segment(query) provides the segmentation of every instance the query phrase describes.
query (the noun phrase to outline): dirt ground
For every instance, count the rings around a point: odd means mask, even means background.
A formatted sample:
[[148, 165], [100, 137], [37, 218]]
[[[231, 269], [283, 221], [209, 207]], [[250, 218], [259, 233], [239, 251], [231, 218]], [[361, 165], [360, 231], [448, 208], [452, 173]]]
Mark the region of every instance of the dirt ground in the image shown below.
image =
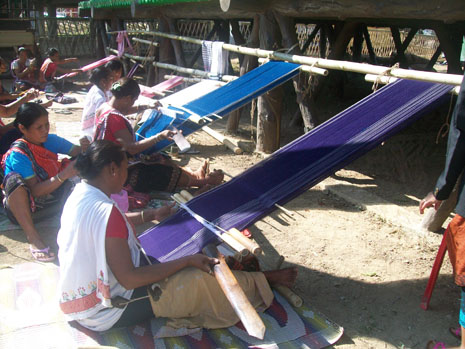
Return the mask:
[[[423, 348], [429, 339], [442, 340], [455, 345], [459, 342], [448, 333], [448, 327], [457, 325], [460, 290], [453, 283], [450, 263], [445, 259], [428, 312], [420, 309], [420, 302], [441, 238], [439, 234], [413, 231], [386, 219], [383, 215], [360, 209], [367, 201], [355, 205], [336, 195], [321, 183], [287, 204], [287, 208], [295, 212], [293, 220], [278, 210], [250, 228], [255, 238], [264, 248], [266, 260], [271, 264], [281, 255], [285, 257], [284, 266], [298, 266], [299, 274], [295, 289], [311, 307], [319, 311], [344, 328], [346, 332], [334, 348]], [[444, 160], [445, 139], [435, 144], [436, 135], [448, 112], [448, 104], [438, 112], [427, 116], [400, 134], [333, 176], [342, 186], [359, 188], [387, 202], [386, 208], [399, 206], [412, 215], [418, 215], [418, 202], [433, 186]], [[249, 152], [237, 156], [206, 134], [200, 132], [187, 138], [199, 153], [195, 155], [182, 155], [177, 158], [180, 164], [196, 168], [203, 159], [210, 158], [211, 168], [221, 168], [233, 177], [263, 159], [263, 155]], [[30, 258], [26, 241], [21, 231], [17, 230], [0, 234], [0, 265], [22, 263]], [[350, 87], [345, 90], [344, 99], [321, 98], [318, 103], [320, 115], [329, 117], [359, 99], [364, 92]], [[81, 110], [73, 110], [70, 115], [56, 110], [49, 113], [53, 131], [56, 122], [80, 120]], [[251, 132], [250, 117], [246, 111], [242, 118], [239, 135], [235, 136], [250, 144]], [[288, 121], [283, 119], [283, 144], [300, 135], [300, 129], [287, 127]], [[40, 231], [47, 242], [55, 246], [55, 231]], [[215, 129], [224, 130], [224, 120], [214, 125]]]

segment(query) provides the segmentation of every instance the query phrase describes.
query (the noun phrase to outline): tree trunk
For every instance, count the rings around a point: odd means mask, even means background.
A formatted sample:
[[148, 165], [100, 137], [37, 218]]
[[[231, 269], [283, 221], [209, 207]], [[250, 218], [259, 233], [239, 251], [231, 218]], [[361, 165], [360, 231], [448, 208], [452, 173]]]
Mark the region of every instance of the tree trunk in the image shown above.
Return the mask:
[[[309, 94], [310, 90], [307, 83], [307, 74], [303, 73], [299, 73], [301, 74], [293, 78], [293, 84], [296, 94], [297, 100], [304, 124], [304, 132], [307, 132], [314, 128], [317, 124], [315, 118], [316, 112], [316, 108]], [[275, 17], [281, 31], [283, 47], [288, 48], [295, 47], [289, 53], [298, 55], [302, 54], [298, 44], [298, 40], [295, 28], [295, 24], [294, 20], [288, 17], [285, 17], [275, 12]]]
[[[258, 98], [257, 138], [256, 150], [262, 152], [271, 153], [279, 148], [280, 131], [283, 91], [282, 86], [278, 86]], [[276, 50], [280, 47], [281, 37], [279, 29], [273, 14], [270, 10], [260, 16], [260, 49]]]

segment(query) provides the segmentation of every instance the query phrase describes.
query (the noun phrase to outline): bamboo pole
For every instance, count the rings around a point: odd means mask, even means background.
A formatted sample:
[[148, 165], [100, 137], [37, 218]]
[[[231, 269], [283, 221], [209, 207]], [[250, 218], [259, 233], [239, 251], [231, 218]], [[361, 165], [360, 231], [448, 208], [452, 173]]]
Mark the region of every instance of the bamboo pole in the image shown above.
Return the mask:
[[239, 146], [235, 144], [228, 138], [222, 135], [216, 131], [207, 126], [205, 126], [201, 128], [204, 131], [209, 135], [226, 146], [234, 152], [234, 154], [238, 155], [242, 154], [242, 150]]
[[[184, 77], [183, 80], [184, 82], [191, 83], [196, 83], [208, 80], [210, 79], [206, 79], [199, 77]], [[223, 81], [227, 82], [232, 81], [238, 78], [239, 77], [231, 76], [226, 76], [226, 80], [223, 80], [223, 76], [222, 79]], [[167, 80], [177, 76], [178, 75], [164, 75], [164, 79]]]
[[[327, 76], [329, 73], [327, 69], [323, 69], [321, 68], [303, 65], [300, 68], [301, 71], [304, 71], [309, 73], [314, 74], [325, 76]], [[269, 61], [269, 60], [264, 58], [260, 58], [258, 59], [259, 63], [263, 64]]]
[[[155, 58], [153, 57], [144, 57], [132, 55], [127, 53], [123, 53], [123, 56], [137, 61], [149, 61], [151, 62], [155, 60]], [[118, 54], [118, 51], [109, 47], [107, 47], [108, 50], [113, 53]]]
[[[273, 51], [245, 47], [224, 43], [223, 49], [233, 52], [271, 59], [286, 61], [299, 64], [312, 66], [320, 68], [354, 72], [368, 74], [393, 76], [399, 78], [456, 85], [460, 85], [463, 78], [463, 75], [418, 71], [405, 69], [392, 67], [393, 68], [368, 64], [328, 59], [294, 55]], [[137, 34], [154, 35], [171, 39], [180, 40], [191, 43], [201, 45], [203, 40], [154, 31], [130, 31], [129, 34]], [[113, 34], [118, 32], [109, 32]]]
[[138, 42], [149, 45], [157, 47], [160, 45], [156, 42], [150, 41], [151, 40], [146, 40], [134, 37], [131, 39], [136, 42]]
[[[374, 83], [377, 82], [380, 84], [388, 84], [394, 82], [398, 80], [399, 79], [391, 76], [379, 76], [371, 74], [366, 74], [365, 77], [365, 81]], [[450, 93], [456, 95], [460, 92], [460, 86], [456, 86], [451, 89]]]

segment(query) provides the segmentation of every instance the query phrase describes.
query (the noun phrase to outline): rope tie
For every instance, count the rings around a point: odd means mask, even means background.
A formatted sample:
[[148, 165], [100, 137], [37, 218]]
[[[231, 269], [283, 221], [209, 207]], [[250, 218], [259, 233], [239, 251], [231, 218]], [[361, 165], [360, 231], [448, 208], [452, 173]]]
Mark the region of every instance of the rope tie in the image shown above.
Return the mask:
[[388, 68], [380, 74], [378, 75], [377, 76], [373, 84], [372, 88], [373, 92], [377, 91], [379, 83], [381, 82], [381, 78], [385, 76], [391, 76], [391, 71], [394, 69], [399, 68], [399, 63], [397, 63], [392, 66], [393, 67]]
[[452, 109], [453, 102], [454, 98], [451, 95], [450, 102], [448, 113], [445, 121], [440, 128], [437, 134], [435, 143], [438, 144], [440, 138], [445, 138], [448, 133], [450, 126], [450, 117]]

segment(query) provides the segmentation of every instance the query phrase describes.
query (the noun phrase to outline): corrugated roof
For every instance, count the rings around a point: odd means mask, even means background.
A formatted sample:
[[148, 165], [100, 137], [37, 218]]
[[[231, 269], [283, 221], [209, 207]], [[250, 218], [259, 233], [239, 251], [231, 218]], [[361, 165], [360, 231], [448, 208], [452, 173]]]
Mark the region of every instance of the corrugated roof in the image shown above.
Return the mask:
[[[97, 8], [119, 8], [130, 7], [132, 2], [131, 0], [91, 0], [87, 1], [83, 1], [79, 3], [79, 8], [84, 9], [88, 9], [92, 7]], [[179, 3], [187, 3], [208, 1], [210, 0], [138, 0], [138, 4], [143, 5], [150, 5], [159, 6], [172, 4]]]

